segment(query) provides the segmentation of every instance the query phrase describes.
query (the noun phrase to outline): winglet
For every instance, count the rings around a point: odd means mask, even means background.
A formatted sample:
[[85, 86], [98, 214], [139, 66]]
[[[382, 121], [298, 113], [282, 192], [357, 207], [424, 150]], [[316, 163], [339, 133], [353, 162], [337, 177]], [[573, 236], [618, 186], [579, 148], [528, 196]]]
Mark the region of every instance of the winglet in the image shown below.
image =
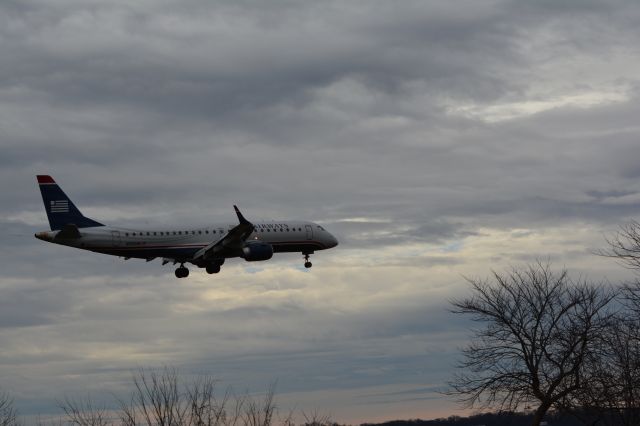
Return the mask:
[[251, 224], [241, 213], [236, 205], [234, 205], [234, 209], [237, 215], [240, 224]]

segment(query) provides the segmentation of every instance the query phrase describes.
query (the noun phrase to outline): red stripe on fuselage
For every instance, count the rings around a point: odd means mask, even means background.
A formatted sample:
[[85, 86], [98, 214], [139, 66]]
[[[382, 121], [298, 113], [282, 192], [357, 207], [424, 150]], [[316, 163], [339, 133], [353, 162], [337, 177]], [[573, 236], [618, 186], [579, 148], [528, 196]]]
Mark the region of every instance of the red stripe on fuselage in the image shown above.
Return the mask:
[[[173, 244], [171, 245], [155, 245], [121, 246], [94, 246], [82, 247], [88, 249], [108, 249], [127, 250], [160, 249], [183, 248], [200, 248], [205, 247], [209, 244]], [[316, 241], [311, 240], [291, 241], [277, 241], [271, 242], [260, 240], [247, 240], [247, 242], [260, 241], [272, 245], [292, 245], [297, 244], [306, 245], [313, 245], [324, 248], [324, 245]]]
[[199, 248], [206, 247], [206, 244], [182, 244], [184, 245], [176, 244], [171, 245], [150, 245], [128, 246], [121, 246], [123, 245], [117, 246], [114, 245], [110, 246], [88, 246], [83, 248], [92, 249], [152, 249], [175, 248]]

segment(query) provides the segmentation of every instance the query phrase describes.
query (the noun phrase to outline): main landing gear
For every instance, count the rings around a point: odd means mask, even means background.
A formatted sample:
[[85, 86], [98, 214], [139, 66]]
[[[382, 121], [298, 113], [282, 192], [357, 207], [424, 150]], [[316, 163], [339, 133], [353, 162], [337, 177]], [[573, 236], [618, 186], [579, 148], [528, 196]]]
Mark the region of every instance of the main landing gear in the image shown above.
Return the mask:
[[216, 274], [220, 272], [222, 264], [223, 265], [226, 259], [222, 258], [218, 258], [216, 259], [212, 259], [204, 265], [197, 265], [201, 267], [204, 266], [207, 273], [210, 274]]
[[181, 264], [181, 266], [175, 270], [175, 276], [178, 278], [186, 278], [189, 274], [189, 270], [183, 265], [185, 264]]
[[219, 264], [210, 264], [206, 266], [206, 272], [209, 274], [214, 274], [220, 272], [221, 268]]
[[306, 269], [307, 268], [311, 268], [312, 267], [312, 263], [309, 260], [310, 253], [303, 253], [305, 261], [304, 265]]

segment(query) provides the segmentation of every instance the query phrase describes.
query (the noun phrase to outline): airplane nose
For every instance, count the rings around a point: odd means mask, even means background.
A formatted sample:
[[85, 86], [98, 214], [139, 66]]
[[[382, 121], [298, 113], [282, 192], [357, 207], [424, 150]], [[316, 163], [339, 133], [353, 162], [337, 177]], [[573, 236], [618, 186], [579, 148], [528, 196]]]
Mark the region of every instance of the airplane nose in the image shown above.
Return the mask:
[[331, 234], [329, 234], [328, 243], [329, 248], [332, 248], [337, 246], [338, 244], [338, 240]]

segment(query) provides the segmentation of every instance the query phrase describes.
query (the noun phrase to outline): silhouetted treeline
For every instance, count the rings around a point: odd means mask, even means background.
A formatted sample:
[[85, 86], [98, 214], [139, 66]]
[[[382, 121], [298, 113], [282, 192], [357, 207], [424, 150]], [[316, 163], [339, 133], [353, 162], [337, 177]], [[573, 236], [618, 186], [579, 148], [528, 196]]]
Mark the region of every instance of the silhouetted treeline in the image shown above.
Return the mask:
[[[482, 426], [517, 426], [530, 424], [534, 416], [534, 413], [524, 413], [504, 412], [502, 413], [486, 413], [474, 415], [467, 417], [453, 416], [431, 420], [398, 420], [375, 424], [376, 423], [365, 423], [360, 426]], [[548, 426], [585, 426], [584, 422], [580, 421], [577, 417], [560, 413], [553, 412], [547, 414], [544, 419]]]

